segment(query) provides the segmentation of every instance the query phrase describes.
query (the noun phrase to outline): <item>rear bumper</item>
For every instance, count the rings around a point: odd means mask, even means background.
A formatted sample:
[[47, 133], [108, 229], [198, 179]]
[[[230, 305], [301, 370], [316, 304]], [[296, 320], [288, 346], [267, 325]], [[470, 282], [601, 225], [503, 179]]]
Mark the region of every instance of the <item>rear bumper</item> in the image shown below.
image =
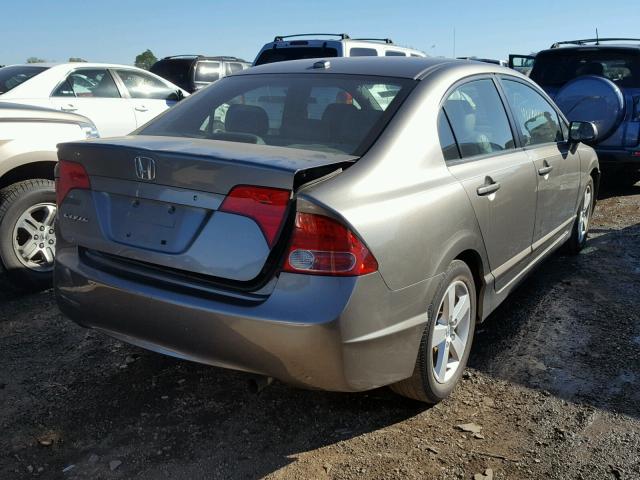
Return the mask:
[[399, 291], [390, 291], [379, 274], [344, 278], [281, 274], [272, 293], [262, 301], [241, 301], [228, 298], [195, 296], [154, 286], [99, 270], [83, 262], [74, 246], [58, 246], [55, 271], [56, 295], [61, 310], [76, 322], [86, 327], [98, 329], [121, 340], [158, 352], [206, 364], [271, 376], [298, 385], [337, 391], [361, 391], [392, 383], [410, 376], [413, 370], [426, 317], [427, 305], [439, 278], [430, 279]]

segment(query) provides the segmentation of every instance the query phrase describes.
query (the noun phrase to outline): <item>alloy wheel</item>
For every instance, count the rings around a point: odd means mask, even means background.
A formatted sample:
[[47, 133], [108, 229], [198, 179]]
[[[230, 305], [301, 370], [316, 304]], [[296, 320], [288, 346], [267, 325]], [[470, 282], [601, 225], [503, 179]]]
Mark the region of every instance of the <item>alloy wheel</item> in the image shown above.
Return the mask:
[[15, 255], [24, 266], [32, 271], [47, 272], [53, 270], [56, 244], [54, 226], [57, 210], [56, 204], [47, 202], [33, 205], [26, 210], [18, 219], [13, 230], [13, 247]]
[[590, 218], [591, 216], [593, 194], [591, 185], [587, 185], [584, 193], [582, 205], [579, 214], [578, 237], [579, 242], [582, 243], [586, 237], [589, 229]]
[[433, 373], [435, 380], [439, 383], [446, 383], [453, 377], [460, 365], [469, 341], [469, 330], [471, 318], [471, 300], [469, 290], [466, 284], [460, 280], [456, 280], [448, 287], [438, 309], [431, 342]]

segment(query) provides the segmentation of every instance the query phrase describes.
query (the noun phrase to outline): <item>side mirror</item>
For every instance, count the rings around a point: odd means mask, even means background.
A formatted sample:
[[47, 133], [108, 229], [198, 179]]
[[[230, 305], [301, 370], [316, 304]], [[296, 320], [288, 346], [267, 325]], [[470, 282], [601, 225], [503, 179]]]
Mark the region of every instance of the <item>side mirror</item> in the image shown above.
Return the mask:
[[598, 138], [598, 130], [596, 125], [592, 122], [572, 121], [570, 125], [569, 140], [572, 143], [578, 143], [593, 144], [597, 142]]
[[182, 91], [183, 90], [177, 89], [168, 97], [168, 100], [178, 101], [178, 102], [184, 99], [185, 97]]

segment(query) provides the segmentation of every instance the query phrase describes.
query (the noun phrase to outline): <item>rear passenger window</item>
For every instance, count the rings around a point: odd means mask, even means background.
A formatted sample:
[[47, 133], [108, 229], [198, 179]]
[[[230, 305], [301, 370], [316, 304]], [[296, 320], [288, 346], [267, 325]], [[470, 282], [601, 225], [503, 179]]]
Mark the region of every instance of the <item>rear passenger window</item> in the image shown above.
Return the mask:
[[113, 79], [106, 69], [80, 69], [71, 73], [61, 85], [56, 90], [53, 94], [54, 97], [59, 97], [98, 98], [120, 98], [120, 93]]
[[456, 160], [460, 158], [458, 149], [451, 127], [444, 111], [445, 110], [441, 110], [438, 119], [438, 133], [443, 154], [445, 161]]
[[220, 78], [220, 63], [211, 61], [201, 61], [197, 63], [195, 74], [195, 82], [212, 83]]
[[385, 56], [406, 56], [404, 52], [398, 51], [388, 50], [385, 52]]
[[493, 81], [489, 79], [483, 79], [469, 82], [457, 88], [445, 101], [444, 108], [458, 143], [462, 157], [465, 158], [513, 149], [515, 145], [513, 137], [506, 112]]
[[563, 132], [557, 112], [540, 94], [531, 88], [519, 82], [507, 80], [503, 80], [502, 83], [509, 103], [512, 109], [525, 146], [562, 142], [564, 138]]
[[350, 51], [350, 56], [354, 57], [357, 56], [377, 56], [377, 52], [375, 49], [367, 48], [351, 48]]

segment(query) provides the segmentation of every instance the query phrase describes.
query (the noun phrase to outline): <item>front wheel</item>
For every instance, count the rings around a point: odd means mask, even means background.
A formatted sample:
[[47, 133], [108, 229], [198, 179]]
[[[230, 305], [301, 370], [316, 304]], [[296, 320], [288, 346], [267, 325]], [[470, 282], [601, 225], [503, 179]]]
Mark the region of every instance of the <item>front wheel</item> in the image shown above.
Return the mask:
[[6, 273], [14, 286], [22, 290], [36, 291], [47, 288], [51, 285], [56, 243], [54, 223], [57, 214], [54, 182], [46, 179], [32, 179], [13, 184], [0, 191], [0, 259]]
[[583, 249], [586, 244], [595, 203], [595, 196], [593, 179], [589, 177], [581, 198], [580, 205], [574, 223], [571, 236], [567, 243], [567, 250], [572, 254], [577, 254]]
[[436, 403], [444, 399], [452, 392], [460, 378], [466, 365], [471, 348], [475, 328], [476, 310], [476, 292], [472, 274], [466, 263], [455, 259], [450, 265], [429, 309], [429, 318], [422, 338], [413, 376], [390, 386], [394, 392], [413, 399], [429, 403]]

